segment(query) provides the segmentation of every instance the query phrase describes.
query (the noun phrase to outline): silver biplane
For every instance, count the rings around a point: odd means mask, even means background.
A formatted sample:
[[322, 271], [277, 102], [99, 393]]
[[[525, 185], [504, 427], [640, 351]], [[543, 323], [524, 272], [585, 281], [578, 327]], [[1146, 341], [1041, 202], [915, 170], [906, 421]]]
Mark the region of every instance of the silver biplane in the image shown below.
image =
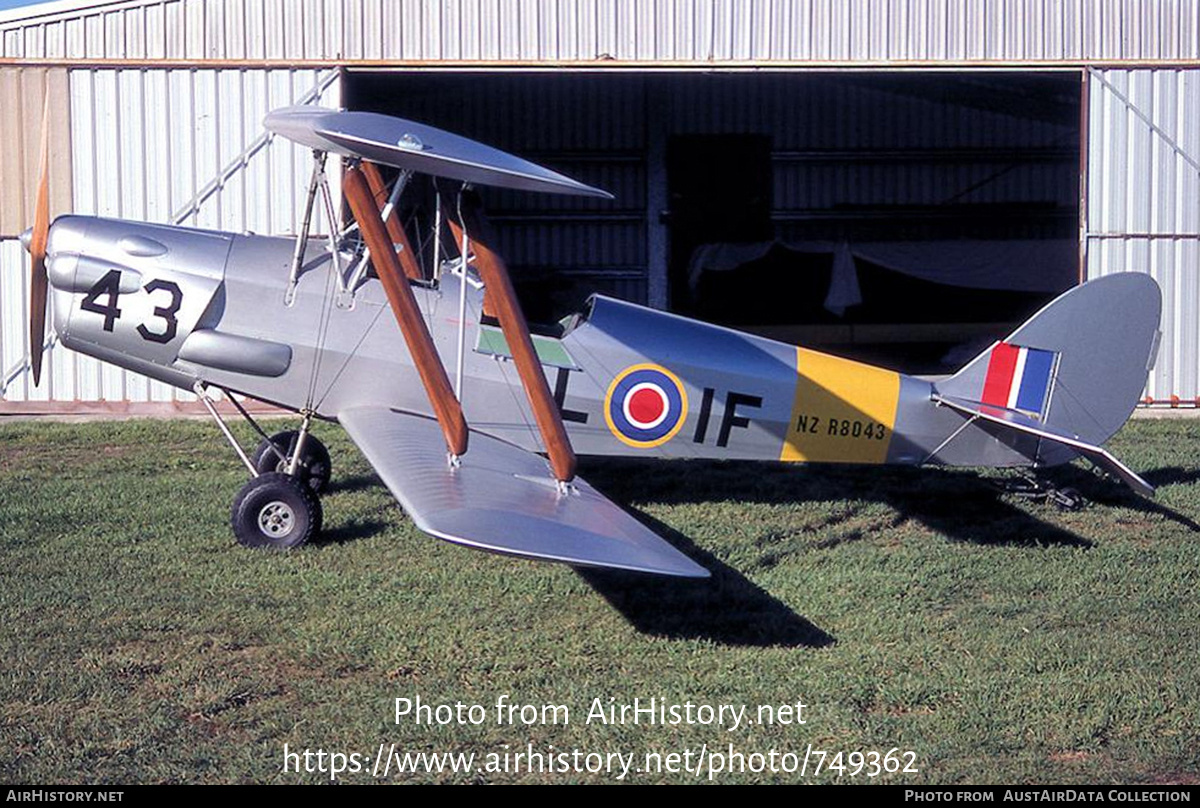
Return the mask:
[[[701, 578], [707, 572], [575, 475], [576, 454], [874, 464], [1043, 467], [1083, 457], [1148, 496], [1152, 487], [1101, 446], [1132, 413], [1157, 350], [1160, 292], [1145, 274], [1114, 274], [1071, 289], [948, 379], [926, 380], [600, 296], [554, 328], [531, 334], [503, 261], [490, 244], [468, 189], [472, 185], [603, 198], [609, 194], [494, 148], [420, 124], [377, 114], [292, 106], [267, 115], [265, 127], [312, 150], [313, 168], [301, 232], [293, 238], [239, 234], [73, 215], [49, 221], [45, 152], [34, 226], [22, 236], [32, 256], [31, 357], [35, 381], [40, 373], [47, 304], [62, 345], [198, 394], [251, 475], [232, 503], [232, 531], [244, 546], [295, 547], [315, 535], [323, 522], [320, 494], [331, 473], [329, 452], [309, 431], [314, 418], [340, 422], [415, 523], [435, 537], [485, 550], [571, 564]], [[417, 254], [399, 217], [402, 196], [421, 174], [436, 186], [432, 263]], [[269, 402], [299, 415], [299, 428], [267, 436], [232, 394]], [[239, 445], [212, 404], [213, 390], [223, 391], [264, 439], [251, 455]], [[330, 153], [344, 159], [342, 191], [354, 221], [342, 228], [324, 172]], [[312, 236], [314, 217], [324, 209], [329, 235]]]

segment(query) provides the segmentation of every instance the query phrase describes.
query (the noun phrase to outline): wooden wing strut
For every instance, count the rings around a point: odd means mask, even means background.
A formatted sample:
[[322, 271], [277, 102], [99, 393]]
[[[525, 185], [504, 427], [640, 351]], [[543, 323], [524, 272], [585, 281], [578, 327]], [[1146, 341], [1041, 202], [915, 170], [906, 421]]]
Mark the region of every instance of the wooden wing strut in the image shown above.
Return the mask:
[[[413, 280], [423, 280], [423, 274], [417, 262], [412, 247], [402, 226], [397, 210], [393, 208], [385, 222], [388, 235], [393, 245], [399, 245], [398, 258], [406, 276]], [[388, 191], [378, 167], [373, 162], [363, 161], [360, 166], [371, 192], [374, 201], [381, 217], [388, 198]]]
[[343, 181], [343, 191], [369, 250], [372, 263], [381, 281], [410, 353], [413, 358], [451, 454], [459, 457], [467, 451], [468, 428], [459, 402], [455, 396], [448, 377], [400, 263], [362, 170], [354, 166], [346, 171]]
[[575, 478], [576, 458], [565, 429], [559, 409], [552, 395], [536, 353], [525, 317], [518, 301], [504, 261], [480, 238], [482, 230], [473, 212], [464, 205], [461, 213], [463, 224], [448, 220], [460, 250], [464, 248], [463, 227], [470, 233], [470, 249], [474, 256], [474, 264], [485, 286], [485, 301], [495, 308], [496, 315], [517, 367], [520, 378], [529, 400], [555, 476], [561, 482], [569, 482]]

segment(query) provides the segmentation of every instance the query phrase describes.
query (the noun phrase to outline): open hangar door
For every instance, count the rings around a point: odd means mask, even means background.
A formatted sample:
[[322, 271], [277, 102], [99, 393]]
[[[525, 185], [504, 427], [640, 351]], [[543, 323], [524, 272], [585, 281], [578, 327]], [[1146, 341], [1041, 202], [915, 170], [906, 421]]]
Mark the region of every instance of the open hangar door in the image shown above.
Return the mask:
[[1019, 72], [514, 71], [349, 71], [344, 78], [344, 104], [430, 123], [519, 154], [614, 193], [612, 202], [484, 190], [483, 194], [498, 245], [507, 257], [532, 320], [550, 321], [576, 310], [596, 291], [914, 372], [947, 372], [1078, 280], [1082, 76], [1078, 71]]

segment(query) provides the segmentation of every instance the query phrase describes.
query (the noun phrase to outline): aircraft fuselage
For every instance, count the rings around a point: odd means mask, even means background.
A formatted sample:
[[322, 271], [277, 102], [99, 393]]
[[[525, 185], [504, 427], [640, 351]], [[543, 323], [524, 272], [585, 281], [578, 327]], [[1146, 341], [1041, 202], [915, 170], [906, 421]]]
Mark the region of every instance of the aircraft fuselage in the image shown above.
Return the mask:
[[[48, 264], [56, 328], [65, 346], [188, 390], [199, 382], [331, 419], [350, 407], [382, 404], [423, 415], [433, 412], [378, 281], [369, 276], [357, 289], [341, 291], [326, 240], [310, 240], [292, 301], [285, 295], [295, 239], [224, 233], [69, 215], [52, 226]], [[962, 429], [962, 417], [934, 405], [932, 382], [597, 295], [586, 310], [554, 336], [534, 336], [535, 346], [577, 454], [865, 463], [997, 465], [1028, 464], [1030, 446], [1002, 442], [978, 428]], [[501, 331], [481, 320], [483, 290], [468, 283], [463, 337], [461, 402], [469, 427], [537, 452], [543, 447]], [[437, 284], [413, 283], [414, 293], [451, 380], [458, 375], [460, 275], [445, 271]], [[340, 258], [344, 278], [353, 256]]]

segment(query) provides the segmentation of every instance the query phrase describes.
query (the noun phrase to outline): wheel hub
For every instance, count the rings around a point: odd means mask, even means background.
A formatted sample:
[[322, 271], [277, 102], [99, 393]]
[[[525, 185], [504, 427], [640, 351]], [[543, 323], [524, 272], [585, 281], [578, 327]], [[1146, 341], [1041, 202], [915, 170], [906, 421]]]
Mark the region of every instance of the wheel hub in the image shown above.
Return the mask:
[[258, 516], [258, 524], [264, 534], [274, 537], [280, 537], [288, 535], [292, 530], [296, 523], [295, 513], [289, 505], [283, 502], [275, 501], [268, 504], [261, 509]]

